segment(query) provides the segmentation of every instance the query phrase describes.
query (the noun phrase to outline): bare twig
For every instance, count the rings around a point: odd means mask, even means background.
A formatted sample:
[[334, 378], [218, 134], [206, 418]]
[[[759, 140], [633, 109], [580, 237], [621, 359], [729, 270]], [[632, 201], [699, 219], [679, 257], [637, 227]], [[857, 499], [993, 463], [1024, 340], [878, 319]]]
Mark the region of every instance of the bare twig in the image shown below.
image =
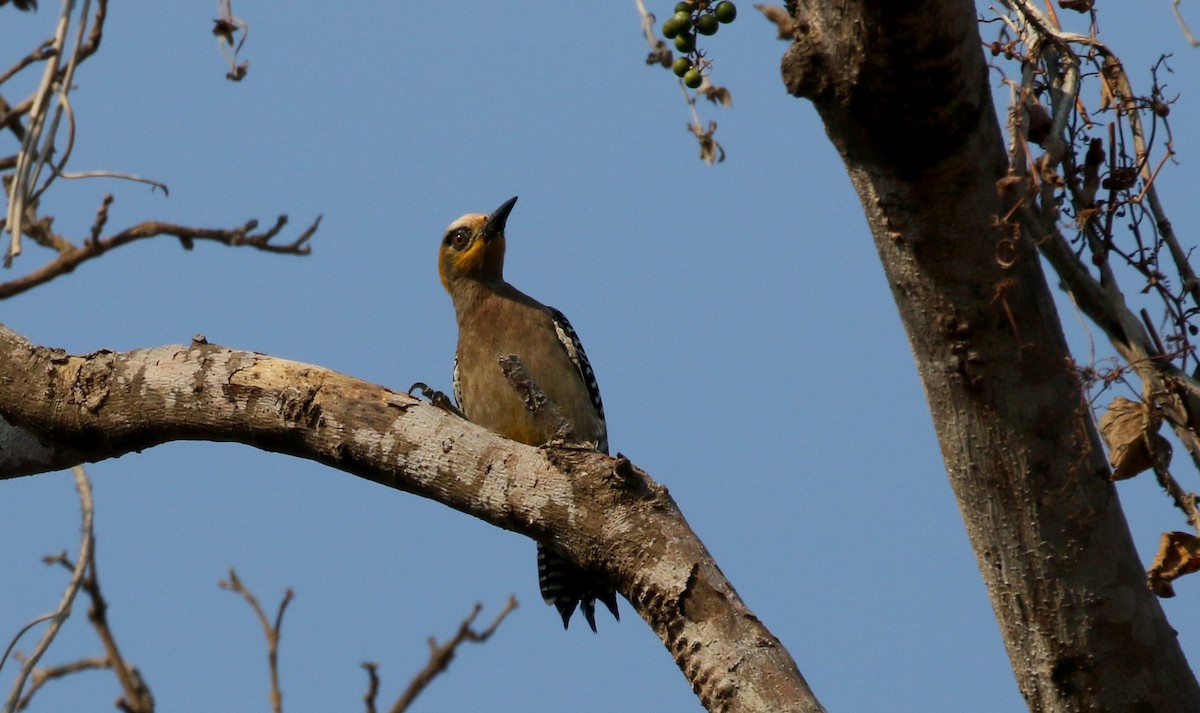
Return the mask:
[[293, 591], [289, 587], [285, 592], [278, 609], [273, 623], [269, 620], [254, 594], [244, 587], [233, 568], [229, 572], [229, 581], [219, 581], [220, 588], [242, 595], [254, 611], [263, 629], [268, 647], [268, 659], [271, 687], [269, 698], [274, 713], [282, 713], [282, 695], [279, 682], [278, 667], [278, 646], [282, 621], [286, 608], [294, 597]]
[[3, 263], [7, 266], [21, 253], [21, 238], [27, 205], [26, 201], [33, 191], [32, 175], [36, 167], [48, 157], [34, 155], [45, 123], [49, 99], [54, 82], [57, 77], [73, 9], [73, 0], [64, 0], [53, 42], [54, 51], [48, 57], [41, 81], [29, 111], [29, 121], [17, 160], [16, 168], [9, 191], [9, 202], [6, 220], [7, 227], [11, 235], [11, 241]]
[[1191, 32], [1179, 8], [1181, 0], [1173, 0], [1172, 6], [1175, 16], [1188, 43], [1193, 47], [1200, 47], [1200, 42]]
[[[32, 98], [27, 98], [13, 108], [0, 99], [0, 125], [9, 129], [19, 140], [24, 141], [26, 134], [25, 126], [20, 123], [20, 117], [27, 113], [32, 106], [33, 102]], [[18, 156], [14, 155], [3, 159], [4, 169], [16, 167]]]
[[121, 172], [96, 170], [97, 171], [67, 172], [58, 172], [60, 178], [72, 180], [91, 178], [113, 178], [150, 185], [152, 189], [161, 189], [165, 195], [169, 195], [169, 189], [167, 184], [155, 180]]
[[488, 628], [481, 632], [474, 631], [471, 626], [483, 607], [477, 602], [470, 615], [461, 623], [456, 635], [440, 646], [432, 636], [429, 640], [431, 651], [430, 658], [426, 666], [413, 678], [404, 692], [390, 709], [390, 713], [403, 713], [434, 678], [446, 670], [453, 659], [458, 646], [465, 641], [476, 643], [486, 642], [496, 630], [508, 614], [518, 606], [516, 598], [510, 595], [506, 604]]
[[21, 699], [26, 681], [41, 657], [45, 652], [70, 614], [73, 602], [84, 581], [85, 569], [93, 559], [93, 533], [92, 529], [94, 508], [90, 483], [82, 466], [77, 465], [72, 470], [79, 493], [82, 513], [82, 533], [78, 561], [75, 566], [70, 580], [57, 609], [52, 616], [48, 627], [30, 655], [24, 660], [2, 709], [3, 713], [13, 713]]
[[17, 711], [22, 711], [28, 708], [33, 697], [40, 688], [51, 681], [82, 671], [106, 669], [111, 668], [111, 661], [106, 657], [87, 657], [65, 664], [44, 668], [37, 669], [33, 672], [31, 684], [18, 705]]
[[83, 587], [92, 603], [87, 616], [103, 645], [110, 665], [116, 675], [124, 693], [124, 698], [116, 704], [128, 713], [154, 713], [154, 700], [148, 688], [137, 669], [129, 664], [121, 655], [107, 617], [108, 605], [100, 589], [95, 556], [89, 565]]
[[58, 170], [52, 170], [51, 174], [40, 188], [34, 189], [39, 179], [41, 168], [48, 162], [55, 151], [54, 142], [64, 113], [68, 115], [70, 128], [68, 141], [61, 159], [59, 168], [66, 163], [73, 146], [74, 132], [73, 114], [70, 110], [69, 94], [73, 87], [74, 74], [80, 60], [80, 52], [83, 47], [91, 0], [83, 0], [80, 15], [80, 19], [65, 70], [60, 78], [56, 78], [58, 102], [37, 163], [33, 166], [28, 187], [31, 192], [25, 200], [33, 204], [55, 179]]
[[374, 662], [364, 662], [360, 665], [367, 671], [369, 678], [369, 687], [363, 698], [366, 708], [366, 713], [376, 713], [376, 703], [380, 682], [378, 674], [378, 664]]
[[[108, 606], [100, 587], [93, 546], [93, 556], [87, 566], [85, 577], [82, 583], [82, 590], [92, 602], [88, 612], [88, 618], [101, 641], [106, 653], [103, 667], [112, 669], [117, 677], [125, 696], [117, 701], [116, 706], [127, 713], [153, 713], [155, 704], [151, 692], [137, 669], [128, 663], [121, 655], [107, 617]], [[45, 564], [59, 564], [71, 571], [76, 566], [64, 553], [44, 558]], [[22, 705], [27, 705], [31, 691]], [[64, 671], [61, 676], [71, 671]]]
[[1153, 470], [1160, 485], [1179, 509], [1185, 513], [1189, 522], [1195, 531], [1200, 532], [1200, 507], [1198, 507], [1195, 494], [1186, 491], [1172, 475], [1168, 466], [1170, 459], [1170, 446], [1165, 440], [1158, 444], [1152, 434], [1146, 434], [1144, 438], [1151, 457]]
[[[6, 187], [9, 199], [5, 215], [0, 224], [12, 234], [3, 263], [7, 268], [22, 250], [21, 239], [30, 232], [29, 226], [40, 222], [36, 214], [39, 196], [61, 175], [74, 146], [75, 122], [69, 98], [77, 66], [98, 49], [103, 35], [103, 27], [107, 14], [107, 0], [95, 0], [95, 13], [88, 22], [93, 0], [82, 0], [73, 42], [68, 52], [66, 38], [75, 12], [76, 0], [64, 0], [55, 35], [12, 67], [0, 79], [0, 84], [35, 61], [47, 60], [38, 90], [29, 98], [11, 109], [0, 97], [0, 125], [8, 128], [21, 139], [21, 147], [16, 156], [0, 159], [0, 167], [15, 169]], [[55, 144], [59, 126], [65, 114], [68, 132], [65, 148], [60, 152]], [[38, 186], [42, 168], [50, 164], [50, 175]], [[52, 118], [50, 112], [52, 95], [57, 98]], [[22, 125], [19, 118], [28, 114], [28, 125]], [[56, 164], [49, 163], [55, 154], [59, 154]]]
[[258, 220], [252, 220], [236, 229], [205, 229], [153, 221], [143, 222], [107, 238], [86, 240], [81, 246], [74, 246], [62, 251], [55, 260], [17, 279], [0, 284], [0, 300], [18, 294], [72, 271], [81, 264], [113, 249], [137, 240], [162, 236], [172, 236], [178, 238], [185, 248], [189, 248], [192, 241], [202, 240], [215, 242], [234, 247], [248, 247], [268, 252], [287, 254], [306, 255], [311, 251], [308, 241], [318, 228], [321, 220], [320, 216], [291, 243], [277, 244], [271, 242], [288, 222], [287, 216], [280, 216], [272, 227], [262, 233], [254, 233], [258, 226]]
[[37, 625], [54, 617], [54, 613], [52, 612], [37, 617], [26, 624], [13, 636], [0, 659], [0, 669], [2, 669], [4, 664], [18, 642], [26, 633]]
[[[6, 267], [21, 251], [20, 242], [27, 211], [36, 205], [38, 197], [54, 180], [69, 156], [74, 134], [74, 125], [68, 97], [73, 87], [74, 74], [78, 65], [98, 48], [106, 15], [106, 0], [98, 0], [91, 32], [85, 37], [92, 0], [82, 0], [79, 21], [65, 68], [59, 69], [66, 47], [65, 42], [75, 5], [74, 0], [64, 0], [57, 30], [52, 44], [53, 52], [46, 52], [49, 61], [29, 112], [30, 121], [23, 138], [10, 191], [6, 222], [12, 237], [5, 259]], [[55, 153], [55, 141], [59, 125], [64, 114], [68, 116], [70, 135], [67, 148], [44, 184], [38, 187], [41, 170]], [[58, 100], [47, 130], [45, 126], [52, 91]]]
[[2, 84], [28, 66], [35, 62], [43, 60], [58, 52], [54, 45], [54, 37], [47, 39], [33, 51], [24, 57], [2, 74], [0, 74], [0, 84]]
[[96, 11], [93, 21], [92, 28], [86, 42], [78, 50], [78, 61], [82, 62], [96, 52], [99, 48], [103, 35], [103, 29], [107, 15], [107, 8], [108, 0], [96, 0], [97, 4]]

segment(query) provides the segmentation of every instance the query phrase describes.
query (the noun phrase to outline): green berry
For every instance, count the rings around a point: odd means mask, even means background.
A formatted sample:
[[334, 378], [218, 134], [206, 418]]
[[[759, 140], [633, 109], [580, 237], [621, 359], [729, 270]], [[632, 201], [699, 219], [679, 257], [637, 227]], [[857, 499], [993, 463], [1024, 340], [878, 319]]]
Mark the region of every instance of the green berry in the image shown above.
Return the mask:
[[693, 65], [692, 61], [687, 57], [679, 57], [672, 63], [672, 70], [676, 76], [683, 77], [688, 71], [692, 69]]
[[720, 23], [727, 24], [735, 20], [737, 12], [736, 5], [728, 0], [723, 0], [716, 5], [714, 12], [717, 19]]
[[679, 34], [674, 40], [677, 50], [683, 53], [690, 53], [695, 50], [696, 44], [695, 36], [689, 33]]
[[692, 25], [692, 17], [691, 12], [677, 12], [672, 19], [681, 30], [682, 32], [690, 29]]
[[719, 26], [719, 22], [715, 16], [711, 14], [706, 14], [699, 17], [695, 23], [695, 28], [698, 33], [704, 35], [714, 35], [718, 30]]
[[699, 71], [693, 68], [688, 70], [683, 77], [683, 81], [686, 86], [693, 89], [700, 87], [703, 82], [703, 78]]
[[686, 12], [690, 14], [693, 9], [691, 3], [687, 2], [678, 2], [674, 8], [674, 13]]
[[675, 39], [679, 34], [679, 28], [673, 17], [663, 23], [661, 30], [663, 36], [667, 39]]

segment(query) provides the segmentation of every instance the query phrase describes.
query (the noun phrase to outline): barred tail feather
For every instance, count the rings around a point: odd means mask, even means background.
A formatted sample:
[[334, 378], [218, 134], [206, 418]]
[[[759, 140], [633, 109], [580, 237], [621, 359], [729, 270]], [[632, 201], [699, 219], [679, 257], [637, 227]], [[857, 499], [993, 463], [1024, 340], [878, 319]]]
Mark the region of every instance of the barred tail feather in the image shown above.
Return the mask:
[[570, 619], [578, 605], [593, 632], [597, 631], [595, 620], [595, 602], [598, 598], [619, 622], [619, 616], [615, 592], [597, 581], [588, 574], [543, 545], [538, 544], [538, 572], [540, 589], [546, 603], [554, 605], [563, 619], [564, 629], [568, 628]]

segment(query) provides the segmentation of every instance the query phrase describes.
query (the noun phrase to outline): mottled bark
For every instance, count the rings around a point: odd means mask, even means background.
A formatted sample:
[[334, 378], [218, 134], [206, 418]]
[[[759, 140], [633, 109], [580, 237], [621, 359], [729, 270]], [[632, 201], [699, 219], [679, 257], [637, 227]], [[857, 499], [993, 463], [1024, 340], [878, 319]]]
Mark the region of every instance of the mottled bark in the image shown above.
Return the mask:
[[1034, 711], [1200, 711], [1200, 690], [1156, 598], [1151, 593], [1108, 474], [1108, 467], [1074, 371], [1033, 243], [1000, 218], [1006, 213], [995, 183], [1006, 174], [1006, 160], [988, 84], [973, 4], [965, 1], [903, 2], [794, 2], [795, 38], [783, 61], [783, 79], [790, 93], [813, 100], [858, 192], [913, 350], [949, 474], [1023, 695]]
[[547, 541], [611, 582], [660, 636], [706, 708], [715, 711], [822, 711], [787, 651], [745, 606], [663, 488], [626, 460], [571, 446], [528, 447], [508, 440], [406, 395], [317, 367], [198, 342], [123, 353], [103, 351], [81, 357], [35, 346], [0, 325], [0, 445], [0, 479], [62, 467], [66, 463], [107, 459], [175, 440], [231, 441], [319, 462], [400, 490], [430, 498], [497, 526]]

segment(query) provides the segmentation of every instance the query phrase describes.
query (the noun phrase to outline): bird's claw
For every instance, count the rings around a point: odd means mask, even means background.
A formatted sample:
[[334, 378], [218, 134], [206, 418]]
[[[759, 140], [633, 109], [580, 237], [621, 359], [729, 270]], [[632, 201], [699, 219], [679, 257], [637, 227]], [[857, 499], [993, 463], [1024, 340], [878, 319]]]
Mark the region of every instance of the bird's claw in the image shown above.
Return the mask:
[[415, 382], [406, 393], [410, 396], [414, 395], [414, 391], [419, 391], [421, 395], [428, 399], [432, 405], [446, 412], [467, 420], [465, 414], [456, 406], [448, 395], [441, 391], [433, 389], [423, 382]]

